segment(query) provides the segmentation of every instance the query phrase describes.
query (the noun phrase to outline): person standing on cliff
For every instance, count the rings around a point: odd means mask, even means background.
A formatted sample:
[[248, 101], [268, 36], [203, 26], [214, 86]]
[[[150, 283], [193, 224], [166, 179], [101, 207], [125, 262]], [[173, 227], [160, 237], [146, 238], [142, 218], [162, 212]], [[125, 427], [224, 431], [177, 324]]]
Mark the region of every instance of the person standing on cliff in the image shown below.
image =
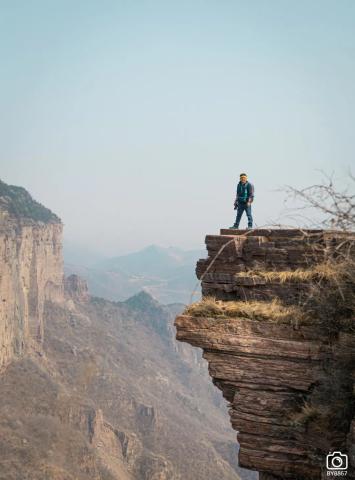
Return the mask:
[[254, 199], [254, 188], [253, 184], [249, 182], [245, 173], [240, 173], [240, 180], [237, 186], [236, 194], [236, 198], [234, 204], [234, 210], [237, 210], [237, 213], [235, 222], [231, 229], [238, 229], [243, 212], [245, 211], [247, 216], [248, 222], [248, 229], [251, 229], [253, 226], [253, 221], [251, 208], [251, 204]]

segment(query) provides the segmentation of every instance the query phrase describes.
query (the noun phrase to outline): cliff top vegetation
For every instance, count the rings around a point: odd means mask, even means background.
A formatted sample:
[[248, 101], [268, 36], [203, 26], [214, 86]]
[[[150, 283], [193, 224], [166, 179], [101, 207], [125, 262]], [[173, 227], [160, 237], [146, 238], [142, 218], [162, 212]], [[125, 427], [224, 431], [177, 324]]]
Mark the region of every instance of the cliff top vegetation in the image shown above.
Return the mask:
[[32, 198], [32, 196], [22, 187], [15, 186], [6, 184], [6, 183], [0, 180], [0, 210], [3, 210], [7, 212], [12, 216], [19, 218], [26, 218], [47, 223], [56, 223], [60, 222], [60, 218], [47, 208]]

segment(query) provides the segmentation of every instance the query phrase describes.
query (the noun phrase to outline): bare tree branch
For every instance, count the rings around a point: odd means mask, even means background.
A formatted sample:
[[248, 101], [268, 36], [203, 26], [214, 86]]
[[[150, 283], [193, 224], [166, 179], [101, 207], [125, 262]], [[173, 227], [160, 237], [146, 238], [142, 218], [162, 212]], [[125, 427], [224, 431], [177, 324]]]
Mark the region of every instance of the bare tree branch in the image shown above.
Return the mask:
[[[334, 183], [333, 176], [328, 176], [323, 173], [324, 178], [322, 183], [313, 185], [302, 189], [298, 189], [291, 186], [286, 186], [285, 190], [288, 196], [286, 202], [293, 200], [299, 201], [301, 205], [290, 210], [296, 212], [312, 209], [321, 214], [323, 218], [320, 221], [320, 225], [324, 228], [338, 229], [346, 231], [350, 231], [355, 229], [355, 194], [351, 192], [349, 187], [343, 189], [338, 191]], [[350, 171], [347, 177], [355, 188], [355, 178]]]

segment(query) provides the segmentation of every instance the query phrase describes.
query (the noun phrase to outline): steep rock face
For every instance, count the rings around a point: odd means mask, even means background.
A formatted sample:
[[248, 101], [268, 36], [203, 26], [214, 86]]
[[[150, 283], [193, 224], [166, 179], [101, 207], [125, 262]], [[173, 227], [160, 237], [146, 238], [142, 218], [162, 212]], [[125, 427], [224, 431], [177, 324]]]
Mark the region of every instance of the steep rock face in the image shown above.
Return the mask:
[[[238, 433], [240, 466], [260, 471], [260, 479], [317, 479], [325, 477], [326, 456], [329, 451], [339, 450], [349, 455], [349, 460], [354, 467], [354, 429], [350, 426], [354, 411], [353, 387], [355, 376], [355, 337], [353, 332], [342, 332], [331, 335], [316, 321], [300, 326], [296, 320], [285, 324], [263, 319], [250, 319], [248, 315], [220, 316], [202, 313], [198, 315], [181, 315], [176, 318], [177, 339], [203, 349], [214, 384], [221, 389], [230, 406], [231, 424]], [[294, 272], [299, 268], [309, 268], [322, 262], [327, 254], [354, 236], [337, 232], [286, 230], [257, 230], [249, 232], [222, 230], [220, 235], [205, 237], [209, 256], [197, 263], [197, 275], [202, 281], [202, 294], [226, 301], [269, 301], [275, 298], [290, 306], [310, 289], [310, 280], [282, 281], [275, 275], [268, 279], [259, 272]], [[348, 477], [353, 474], [350, 466]]]
[[46, 223], [34, 220], [14, 217], [2, 212], [0, 227], [0, 261], [1, 265], [0, 292], [0, 370], [7, 365], [14, 358], [20, 355], [31, 345], [40, 348], [43, 338], [44, 327], [43, 322], [43, 307], [46, 299], [57, 300], [61, 299], [63, 295], [63, 274], [61, 248], [62, 225], [59, 221]]

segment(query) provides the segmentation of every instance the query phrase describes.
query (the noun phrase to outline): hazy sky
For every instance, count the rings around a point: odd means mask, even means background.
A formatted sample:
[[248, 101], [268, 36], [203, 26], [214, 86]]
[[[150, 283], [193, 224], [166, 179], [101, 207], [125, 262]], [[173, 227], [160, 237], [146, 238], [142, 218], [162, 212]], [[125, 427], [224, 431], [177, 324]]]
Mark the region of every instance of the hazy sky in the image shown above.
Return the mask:
[[276, 219], [283, 208], [282, 195], [274, 191], [285, 184], [307, 185], [320, 178], [317, 168], [344, 176], [346, 168], [354, 164], [355, 87], [355, 1], [348, 0], [138, 1], [72, 0], [66, 1], [0, 0], [0, 92], [1, 178], [8, 183], [24, 186], [40, 201], [57, 213], [65, 223], [65, 239], [111, 255], [131, 251], [151, 243], [199, 248], [206, 235], [234, 222], [233, 202], [236, 181], [241, 171], [246, 171], [255, 185], [254, 217], [258, 226]]

